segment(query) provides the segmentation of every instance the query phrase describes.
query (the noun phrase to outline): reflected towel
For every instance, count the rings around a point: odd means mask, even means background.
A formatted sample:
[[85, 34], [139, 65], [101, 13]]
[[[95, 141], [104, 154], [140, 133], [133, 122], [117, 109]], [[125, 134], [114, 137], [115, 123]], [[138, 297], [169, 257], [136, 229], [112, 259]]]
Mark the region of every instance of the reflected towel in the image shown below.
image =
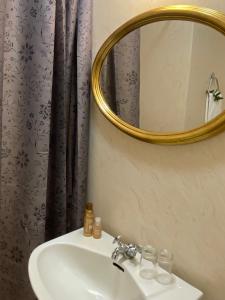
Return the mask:
[[214, 118], [222, 112], [223, 108], [223, 99], [224, 99], [221, 93], [217, 88], [216, 90], [212, 90], [207, 93], [206, 103], [205, 122], [206, 123]]

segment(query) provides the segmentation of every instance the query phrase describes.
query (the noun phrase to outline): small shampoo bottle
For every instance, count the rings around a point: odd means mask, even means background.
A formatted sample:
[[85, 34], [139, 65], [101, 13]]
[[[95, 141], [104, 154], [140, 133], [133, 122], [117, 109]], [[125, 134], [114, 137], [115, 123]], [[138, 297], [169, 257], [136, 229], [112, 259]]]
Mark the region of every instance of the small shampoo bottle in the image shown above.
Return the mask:
[[101, 218], [99, 217], [95, 217], [95, 219], [93, 229], [93, 238], [98, 239], [100, 239], [102, 235], [102, 225]]

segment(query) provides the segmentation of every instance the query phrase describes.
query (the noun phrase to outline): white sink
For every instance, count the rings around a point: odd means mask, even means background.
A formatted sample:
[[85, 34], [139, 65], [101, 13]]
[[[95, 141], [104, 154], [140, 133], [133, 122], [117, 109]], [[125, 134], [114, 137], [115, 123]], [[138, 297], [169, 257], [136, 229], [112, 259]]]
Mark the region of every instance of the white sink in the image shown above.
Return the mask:
[[143, 300], [196, 300], [202, 298], [202, 292], [175, 276], [175, 280], [173, 284], [165, 287], [154, 280], [145, 280], [140, 277], [138, 264], [136, 260], [131, 261], [127, 260], [120, 264], [125, 272], [112, 265], [111, 254], [115, 247], [112, 243], [113, 237], [104, 232], [102, 239], [98, 240], [91, 238], [83, 237], [82, 230], [78, 230], [43, 244], [35, 249], [31, 255], [29, 262], [29, 276], [34, 291], [39, 300]]

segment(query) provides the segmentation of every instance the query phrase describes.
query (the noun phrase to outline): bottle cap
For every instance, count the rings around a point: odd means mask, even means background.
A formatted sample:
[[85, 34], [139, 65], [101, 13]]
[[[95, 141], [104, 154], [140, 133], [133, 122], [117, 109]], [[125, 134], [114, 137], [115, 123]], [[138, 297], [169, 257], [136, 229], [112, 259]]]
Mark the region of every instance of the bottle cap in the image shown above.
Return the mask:
[[101, 224], [101, 218], [99, 217], [95, 217], [95, 222], [97, 225]]
[[88, 210], [93, 210], [93, 204], [91, 202], [87, 202], [85, 207], [87, 211]]

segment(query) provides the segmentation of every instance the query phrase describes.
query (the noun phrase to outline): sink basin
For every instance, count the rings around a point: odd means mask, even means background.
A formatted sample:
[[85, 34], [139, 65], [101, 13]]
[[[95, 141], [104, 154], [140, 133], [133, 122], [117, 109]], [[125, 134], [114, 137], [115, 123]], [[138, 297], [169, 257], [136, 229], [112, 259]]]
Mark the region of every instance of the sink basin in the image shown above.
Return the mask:
[[109, 300], [114, 299], [122, 300], [123, 299], [140, 300], [144, 299], [140, 290], [129, 275], [129, 273], [124, 274], [118, 269], [112, 266], [112, 262], [110, 258], [75, 246], [71, 244], [62, 244], [59, 243], [50, 245], [44, 249], [38, 259], [38, 268], [41, 279], [46, 290], [51, 297], [49, 299], [61, 300], [63, 299], [74, 300], [75, 298], [84, 300], [105, 299]]
[[29, 262], [29, 276], [34, 291], [39, 300], [73, 300], [77, 299], [82, 300], [148, 300], [152, 299], [159, 300], [196, 300], [201, 298], [202, 292], [198, 290], [176, 276], [173, 284], [166, 286], [161, 285], [154, 280], [144, 280], [139, 275], [138, 260], [126, 260], [120, 264], [120, 268], [112, 264], [111, 253], [115, 247], [112, 243], [113, 238], [104, 231], [102, 239], [96, 240], [91, 237], [89, 238], [83, 237], [82, 230], [78, 230], [43, 244], [35, 249], [31, 255]]

